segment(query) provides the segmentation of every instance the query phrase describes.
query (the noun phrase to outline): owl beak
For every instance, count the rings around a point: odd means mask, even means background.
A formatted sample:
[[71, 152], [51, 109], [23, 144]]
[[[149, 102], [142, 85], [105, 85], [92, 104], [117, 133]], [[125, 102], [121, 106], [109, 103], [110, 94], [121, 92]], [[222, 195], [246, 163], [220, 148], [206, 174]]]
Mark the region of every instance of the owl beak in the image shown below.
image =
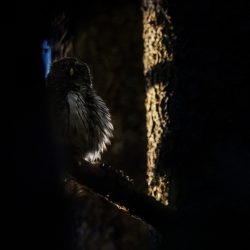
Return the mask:
[[71, 77], [72, 76], [74, 75], [74, 69], [72, 68], [71, 67], [69, 72]]

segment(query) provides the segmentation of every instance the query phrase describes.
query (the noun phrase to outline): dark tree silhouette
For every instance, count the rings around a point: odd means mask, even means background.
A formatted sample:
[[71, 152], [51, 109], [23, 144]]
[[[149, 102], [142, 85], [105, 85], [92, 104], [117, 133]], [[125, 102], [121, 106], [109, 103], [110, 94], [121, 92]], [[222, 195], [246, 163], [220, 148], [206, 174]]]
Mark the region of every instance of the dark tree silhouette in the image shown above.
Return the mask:
[[[172, 25], [168, 16], [165, 1], [145, 0], [143, 4], [144, 64], [147, 96], [146, 100], [149, 144], [148, 157], [149, 173], [149, 188], [151, 197], [136, 189], [134, 184], [125, 175], [113, 167], [100, 166], [94, 168], [88, 165], [65, 165], [60, 159], [60, 155], [48, 136], [43, 106], [44, 80], [41, 59], [41, 42], [49, 35], [50, 15], [54, 17], [59, 7], [67, 8], [69, 2], [52, 5], [43, 3], [18, 4], [20, 26], [19, 33], [21, 48], [29, 48], [20, 50], [17, 58], [18, 92], [17, 99], [20, 112], [16, 112], [17, 136], [16, 144], [18, 201], [17, 207], [18, 242], [25, 244], [26, 249], [71, 249], [68, 244], [75, 232], [69, 225], [72, 218], [69, 212], [73, 206], [80, 208], [81, 212], [85, 211], [85, 219], [92, 223], [91, 210], [81, 210], [87, 203], [83, 197], [68, 199], [62, 188], [61, 176], [66, 169], [73, 177], [64, 180], [73, 193], [93, 192], [108, 201], [108, 205], [114, 203], [127, 209], [125, 221], [133, 215], [149, 223], [161, 232], [165, 239], [165, 249], [206, 249], [232, 247], [243, 249], [247, 247], [249, 233], [244, 224], [248, 225], [249, 201], [249, 137], [249, 123], [247, 115], [249, 110], [248, 88], [249, 84], [248, 70], [249, 58], [246, 53], [249, 43], [246, 38], [249, 32], [248, 6], [235, 3], [224, 5], [213, 0], [199, 1], [170, 1], [169, 6], [175, 33], [177, 38], [173, 45]], [[105, 225], [102, 232], [108, 231]], [[157, 39], [150, 40], [154, 35]], [[170, 206], [165, 206], [167, 200]], [[78, 187], [86, 185], [84, 189]], [[76, 9], [77, 4], [71, 9]]]

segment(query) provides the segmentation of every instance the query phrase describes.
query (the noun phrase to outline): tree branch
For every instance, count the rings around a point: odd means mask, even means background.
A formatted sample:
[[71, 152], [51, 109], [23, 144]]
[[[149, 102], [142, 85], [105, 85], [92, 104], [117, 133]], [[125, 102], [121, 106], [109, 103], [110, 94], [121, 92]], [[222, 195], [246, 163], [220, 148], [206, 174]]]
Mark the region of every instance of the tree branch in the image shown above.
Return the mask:
[[107, 198], [112, 202], [117, 203], [127, 208], [132, 216], [138, 217], [150, 224], [158, 230], [165, 229], [168, 224], [170, 229], [175, 223], [176, 212], [174, 209], [165, 206], [158, 202], [153, 198], [137, 190], [136, 189], [131, 181], [120, 171], [114, 170], [113, 168], [104, 166], [105, 165], [98, 166], [94, 166], [89, 163], [85, 162], [80, 165], [78, 164], [73, 164], [69, 170], [70, 174], [81, 184], [86, 186], [90, 188], [95, 192]]

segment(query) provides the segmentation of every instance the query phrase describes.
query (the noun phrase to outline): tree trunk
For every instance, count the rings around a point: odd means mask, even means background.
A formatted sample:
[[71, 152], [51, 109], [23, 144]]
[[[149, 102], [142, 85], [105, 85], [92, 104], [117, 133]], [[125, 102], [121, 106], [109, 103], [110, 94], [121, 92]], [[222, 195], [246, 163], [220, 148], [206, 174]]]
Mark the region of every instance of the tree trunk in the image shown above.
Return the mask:
[[168, 111], [168, 104], [172, 94], [169, 87], [170, 76], [173, 59], [173, 53], [172, 42], [174, 38], [173, 35], [173, 29], [170, 17], [167, 13], [166, 5], [163, 0], [143, 0], [143, 28], [144, 50], [144, 56], [143, 60], [144, 66], [144, 73], [146, 84], [146, 102], [145, 100], [146, 112], [147, 140], [148, 140], [147, 153], [147, 173], [148, 193], [159, 201], [168, 206], [168, 188], [169, 184], [167, 167], [164, 161], [162, 146], [165, 137], [169, 130], [169, 125], [170, 123]]

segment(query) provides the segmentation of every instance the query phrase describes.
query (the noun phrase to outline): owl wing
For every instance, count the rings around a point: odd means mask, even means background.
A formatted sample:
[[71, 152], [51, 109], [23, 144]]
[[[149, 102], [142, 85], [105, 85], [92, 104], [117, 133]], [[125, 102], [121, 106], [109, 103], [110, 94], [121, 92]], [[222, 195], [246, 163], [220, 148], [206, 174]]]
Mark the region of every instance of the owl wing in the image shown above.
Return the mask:
[[109, 110], [104, 102], [99, 96], [95, 95], [92, 97], [94, 98], [93, 102], [88, 102], [92, 104], [88, 108], [90, 111], [90, 120], [92, 121], [90, 129], [91, 141], [92, 148], [91, 152], [87, 155], [86, 160], [94, 161], [101, 158], [100, 157], [101, 153], [102, 153], [106, 150], [106, 146], [110, 144], [110, 140], [113, 136], [113, 127]]
[[68, 124], [69, 137], [72, 145], [81, 148], [83, 152], [84, 151], [88, 148], [89, 140], [88, 135], [89, 129], [87, 113], [84, 101], [82, 97], [79, 93], [75, 92], [69, 92], [67, 96], [67, 100], [69, 108], [69, 126]]

